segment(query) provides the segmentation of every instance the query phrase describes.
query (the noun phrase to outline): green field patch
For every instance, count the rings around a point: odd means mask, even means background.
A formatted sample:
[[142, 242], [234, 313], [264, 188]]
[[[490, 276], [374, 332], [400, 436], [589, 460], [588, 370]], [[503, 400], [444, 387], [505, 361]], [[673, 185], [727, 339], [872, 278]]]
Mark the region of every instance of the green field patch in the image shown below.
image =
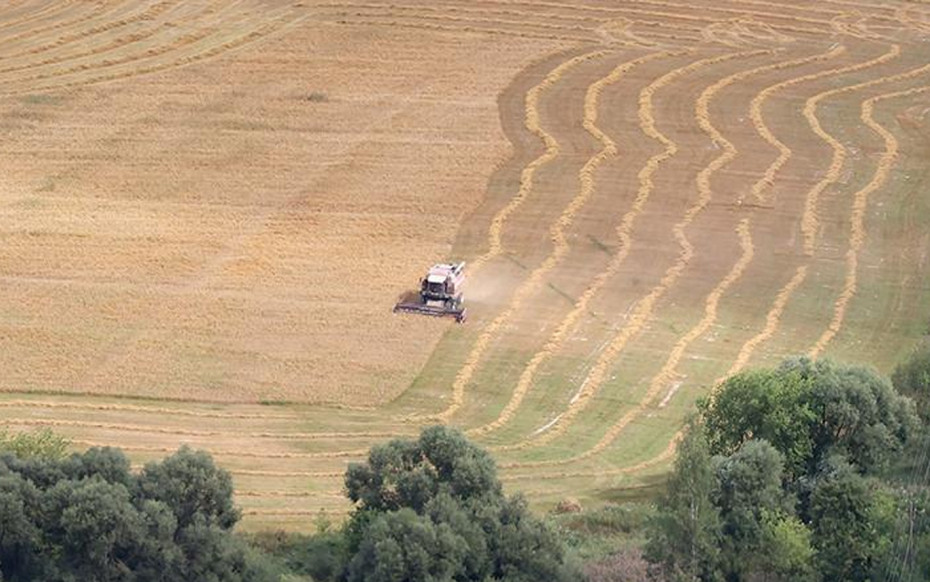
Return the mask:
[[544, 461], [570, 458], [593, 447], [615, 423], [640, 402], [648, 389], [648, 380], [657, 364], [654, 358], [644, 357], [641, 351], [632, 350], [620, 356], [619, 361], [612, 366], [608, 379], [583, 411], [576, 416], [565, 432], [561, 434], [554, 440], [541, 447], [535, 447], [515, 452], [506, 452], [507, 459], [515, 461]]
[[530, 350], [508, 347], [502, 338], [492, 346], [466, 389], [466, 398], [462, 409], [457, 416], [458, 422], [463, 426], [471, 428], [493, 421], [510, 400], [513, 388], [533, 354]]
[[[928, 333], [930, 318], [930, 287], [927, 276], [928, 268], [922, 260], [930, 224], [930, 202], [924, 194], [930, 186], [930, 167], [923, 161], [929, 149], [920, 142], [902, 141], [901, 148], [920, 145], [913, 155], [899, 157], [897, 167], [893, 169], [884, 188], [872, 194], [865, 222], [866, 240], [860, 253], [856, 293], [849, 304], [844, 323], [830, 351], [839, 359], [846, 361], [866, 361], [886, 372], [890, 371], [915, 341]], [[881, 118], [880, 123], [892, 128], [893, 121]]]
[[464, 363], [481, 330], [475, 325], [468, 323], [451, 327], [443, 336], [436, 348], [405, 390], [392, 401], [386, 404], [382, 409], [387, 414], [411, 414], [419, 412], [426, 414], [439, 412], [447, 406], [451, 395], [454, 378]]
[[[504, 444], [528, 438], [553, 420], [568, 404], [572, 394], [576, 392], [588, 368], [588, 362], [579, 358], [562, 356], [554, 356], [547, 359], [544, 365], [538, 368], [529, 391], [525, 394], [520, 406], [510, 421], [499, 429], [480, 439], [489, 444]], [[512, 393], [508, 392], [501, 400], [500, 410], [509, 402]]]

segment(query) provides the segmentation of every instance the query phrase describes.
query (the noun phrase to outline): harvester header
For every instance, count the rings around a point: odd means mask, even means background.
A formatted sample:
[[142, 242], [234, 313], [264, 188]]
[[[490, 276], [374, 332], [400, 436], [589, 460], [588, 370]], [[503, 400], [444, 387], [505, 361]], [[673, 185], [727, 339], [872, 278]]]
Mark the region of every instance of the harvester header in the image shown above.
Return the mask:
[[420, 289], [417, 295], [409, 294], [395, 305], [393, 311], [412, 313], [442, 317], [454, 317], [458, 323], [464, 322], [466, 315], [466, 310], [462, 305], [464, 298], [462, 291], [465, 277], [464, 272], [465, 262], [451, 264], [442, 263], [434, 265], [420, 281]]

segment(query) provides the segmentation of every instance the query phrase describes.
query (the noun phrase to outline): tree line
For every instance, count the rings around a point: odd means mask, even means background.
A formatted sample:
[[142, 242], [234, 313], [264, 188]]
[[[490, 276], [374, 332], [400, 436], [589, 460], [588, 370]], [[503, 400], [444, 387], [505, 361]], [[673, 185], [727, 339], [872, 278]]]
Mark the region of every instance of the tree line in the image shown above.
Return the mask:
[[307, 539], [292, 564], [278, 564], [232, 532], [241, 514], [233, 505], [233, 485], [229, 473], [217, 467], [207, 453], [186, 448], [133, 474], [128, 458], [118, 449], [101, 447], [65, 456], [66, 442], [46, 431], [33, 435], [14, 435], [0, 440], [0, 472], [0, 579], [14, 582], [41, 581], [191, 581], [216, 582], [293, 580], [364, 582], [461, 580], [523, 582], [578, 580], [579, 572], [566, 562], [564, 548], [554, 532], [531, 514], [523, 497], [504, 495], [492, 458], [454, 429], [438, 426], [425, 429], [417, 440], [395, 440], [371, 449], [367, 462], [350, 466], [345, 477], [346, 493], [356, 506], [345, 526]]
[[930, 580], [930, 495], [927, 488], [928, 466], [926, 424], [914, 402], [926, 402], [930, 385], [930, 351], [923, 349], [898, 368], [893, 377], [895, 385], [870, 368], [797, 358], [787, 360], [774, 369], [748, 371], [728, 379], [714, 395], [702, 402], [681, 443], [666, 493], [661, 497], [645, 551], [646, 558], [658, 567], [658, 576], [670, 580], [860, 581], [875, 580]]
[[926, 429], [930, 414], [930, 347], [924, 347], [899, 366], [890, 381], [870, 368], [792, 357], [773, 369], [750, 370], [729, 378], [698, 406], [687, 427], [663, 494], [644, 506], [642, 523], [616, 514], [589, 514], [635, 539], [634, 549], [582, 565], [573, 547], [578, 538], [530, 512], [522, 496], [504, 494], [493, 458], [457, 431], [441, 425], [424, 429], [418, 439], [398, 439], [372, 447], [365, 462], [351, 465], [344, 476], [345, 492], [355, 507], [341, 528], [323, 522], [311, 536], [269, 535], [248, 539], [233, 532], [241, 514], [234, 504], [232, 478], [204, 452], [185, 448], [136, 472], [120, 449], [98, 448], [68, 454], [68, 442], [53, 433], [0, 434], [0, 581], [142, 581], [493, 582], [745, 581], [930, 580], [930, 443]]

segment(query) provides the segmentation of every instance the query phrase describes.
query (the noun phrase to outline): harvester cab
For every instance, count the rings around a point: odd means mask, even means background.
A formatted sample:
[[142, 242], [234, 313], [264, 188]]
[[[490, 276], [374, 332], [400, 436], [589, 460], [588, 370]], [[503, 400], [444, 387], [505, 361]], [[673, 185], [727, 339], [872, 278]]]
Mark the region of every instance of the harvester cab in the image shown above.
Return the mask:
[[465, 262], [454, 264], [446, 264], [442, 263], [434, 265], [422, 279], [418, 297], [413, 298], [409, 297], [402, 300], [395, 305], [394, 312], [416, 313], [425, 315], [454, 317], [459, 324], [466, 319], [466, 310], [462, 305], [464, 297], [462, 291]]

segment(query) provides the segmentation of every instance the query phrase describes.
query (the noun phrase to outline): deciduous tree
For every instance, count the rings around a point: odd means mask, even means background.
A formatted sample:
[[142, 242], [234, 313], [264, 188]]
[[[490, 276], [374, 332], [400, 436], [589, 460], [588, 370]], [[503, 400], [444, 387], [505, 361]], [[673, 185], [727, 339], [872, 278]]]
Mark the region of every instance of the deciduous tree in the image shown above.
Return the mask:
[[366, 463], [350, 466], [346, 476], [347, 492], [357, 508], [346, 529], [347, 546], [352, 554], [346, 569], [349, 580], [405, 581], [452, 580], [464, 582], [493, 580], [511, 582], [576, 580], [579, 574], [566, 565], [562, 545], [551, 530], [530, 514], [522, 497], [504, 497], [492, 458], [457, 431], [440, 426], [425, 429], [416, 441], [398, 439], [372, 449]]
[[717, 484], [703, 427], [697, 422], [692, 422], [679, 446], [673, 472], [669, 479], [665, 495], [660, 499], [657, 517], [651, 526], [645, 555], [648, 560], [661, 565], [670, 576], [676, 579], [714, 579], [718, 570], [720, 535], [720, 510], [713, 502], [713, 494]]

